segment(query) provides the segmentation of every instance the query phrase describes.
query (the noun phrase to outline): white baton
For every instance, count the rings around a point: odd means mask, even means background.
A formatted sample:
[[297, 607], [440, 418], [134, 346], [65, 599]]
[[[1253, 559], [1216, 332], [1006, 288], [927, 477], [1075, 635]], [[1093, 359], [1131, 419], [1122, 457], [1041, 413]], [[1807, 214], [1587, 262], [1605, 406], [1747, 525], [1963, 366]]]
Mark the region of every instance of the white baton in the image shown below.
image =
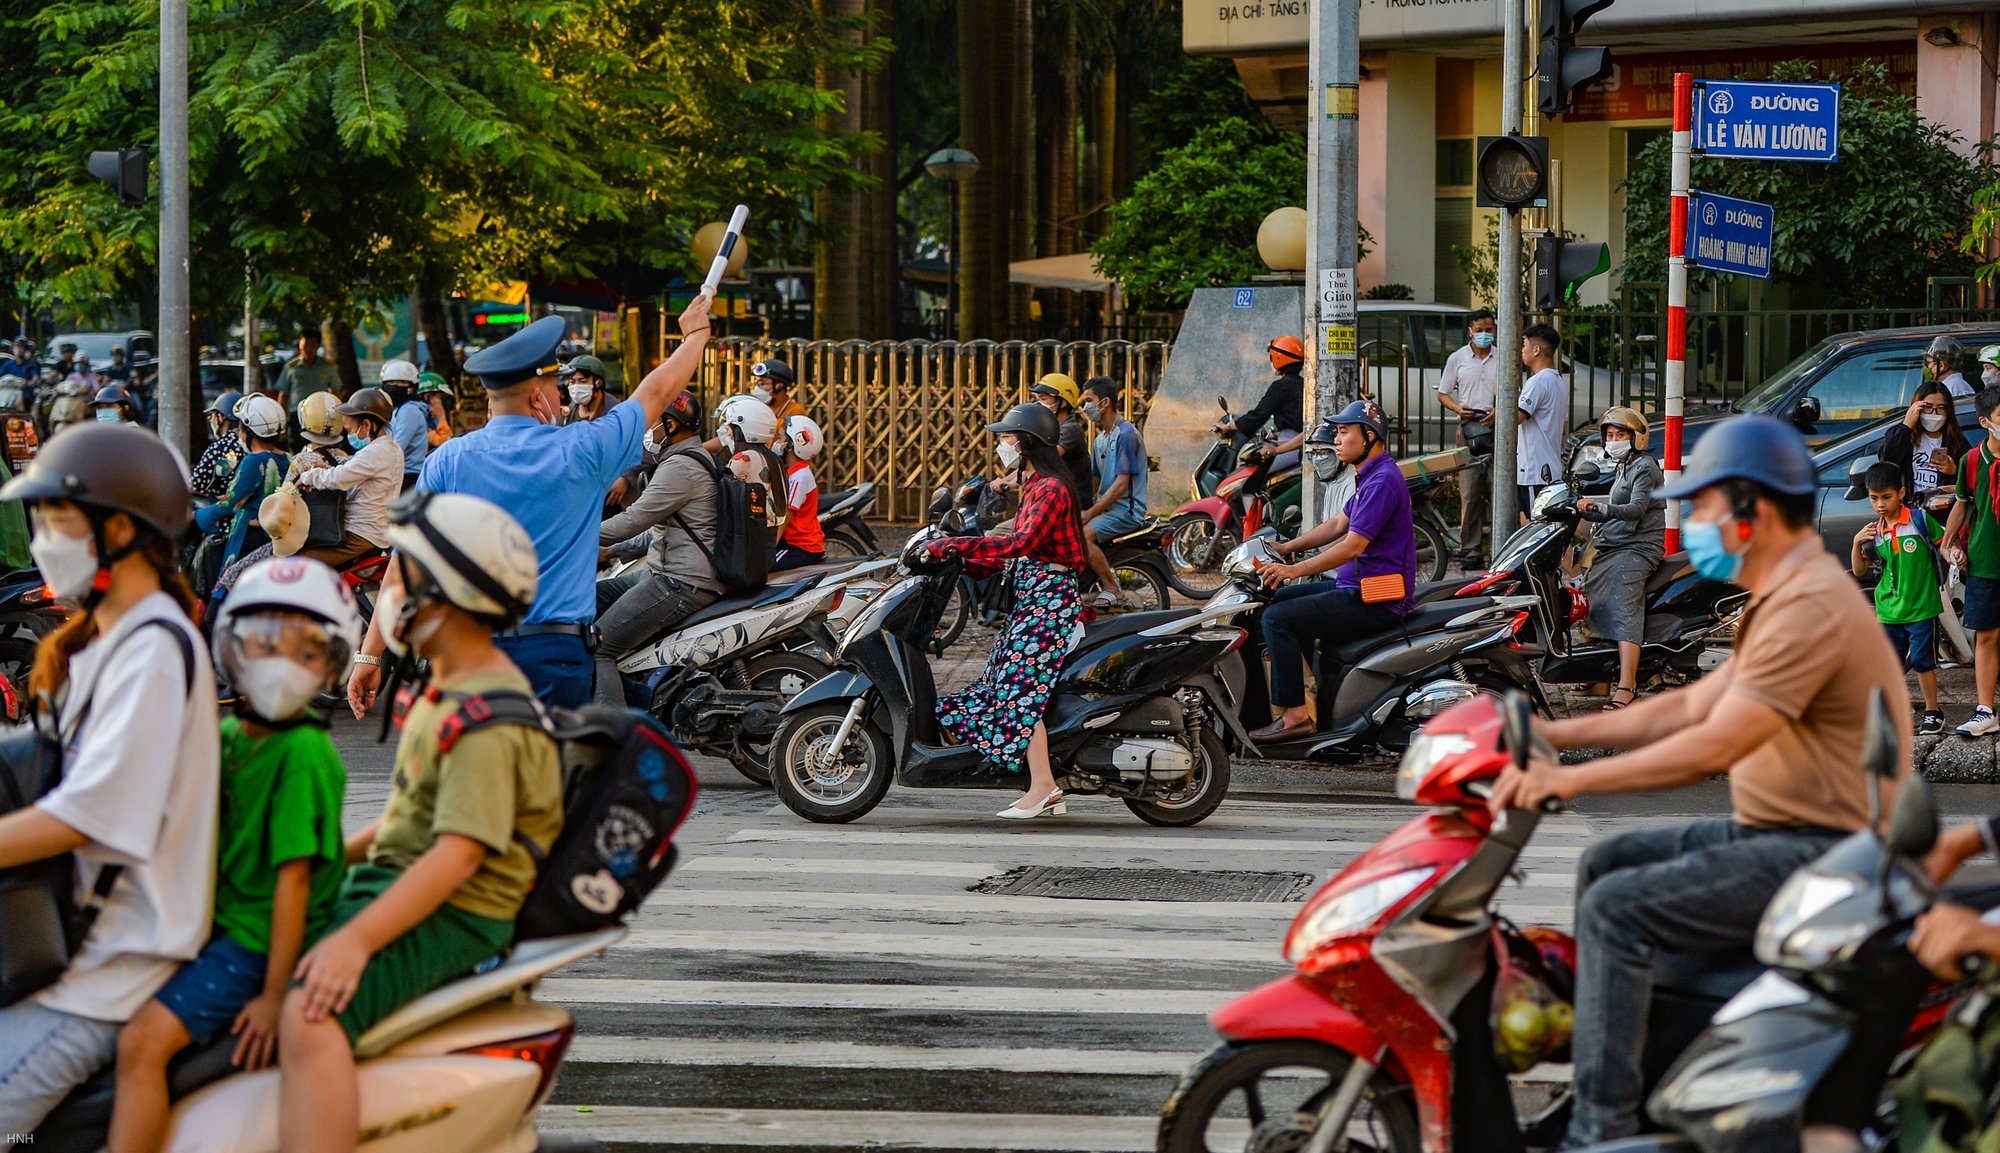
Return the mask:
[[735, 246], [747, 221], [749, 211], [747, 205], [738, 204], [734, 209], [725, 233], [701, 287], [702, 294], [712, 299], [725, 273]]

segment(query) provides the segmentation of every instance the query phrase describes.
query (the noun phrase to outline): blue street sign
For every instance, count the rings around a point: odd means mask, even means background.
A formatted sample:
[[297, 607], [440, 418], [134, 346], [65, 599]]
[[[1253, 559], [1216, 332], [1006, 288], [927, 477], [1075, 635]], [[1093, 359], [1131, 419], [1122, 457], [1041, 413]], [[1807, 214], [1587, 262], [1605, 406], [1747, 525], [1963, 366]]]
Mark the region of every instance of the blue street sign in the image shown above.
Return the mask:
[[1839, 85], [1710, 80], [1695, 82], [1704, 88], [1697, 94], [1694, 151], [1699, 155], [1721, 158], [1837, 162]]
[[1775, 216], [1772, 205], [1693, 190], [1689, 193], [1688, 262], [1691, 267], [1765, 279], [1770, 279], [1770, 258]]
[[1251, 308], [1254, 304], [1254, 288], [1236, 288], [1234, 292], [1233, 308]]

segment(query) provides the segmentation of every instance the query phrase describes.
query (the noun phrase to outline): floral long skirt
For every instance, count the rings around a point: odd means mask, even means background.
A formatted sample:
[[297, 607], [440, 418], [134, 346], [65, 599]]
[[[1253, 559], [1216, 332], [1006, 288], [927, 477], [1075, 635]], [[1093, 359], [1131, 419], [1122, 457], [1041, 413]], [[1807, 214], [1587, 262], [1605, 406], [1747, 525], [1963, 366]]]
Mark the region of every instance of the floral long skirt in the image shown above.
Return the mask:
[[993, 648], [982, 677], [964, 690], [940, 699], [937, 714], [940, 724], [960, 741], [977, 747], [994, 765], [1016, 773], [1025, 767], [1025, 753], [1036, 725], [1041, 719], [1064, 659], [1079, 638], [1084, 614], [1074, 573], [1037, 561], [1019, 557], [1009, 563], [1006, 576], [1012, 583], [1014, 609]]

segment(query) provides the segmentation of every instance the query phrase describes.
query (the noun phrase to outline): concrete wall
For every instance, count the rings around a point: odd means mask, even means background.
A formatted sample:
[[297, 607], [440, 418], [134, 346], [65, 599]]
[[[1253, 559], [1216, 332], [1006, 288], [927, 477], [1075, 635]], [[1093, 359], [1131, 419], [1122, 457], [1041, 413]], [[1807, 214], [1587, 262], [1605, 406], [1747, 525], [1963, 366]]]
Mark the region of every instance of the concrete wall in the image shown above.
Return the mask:
[[1996, 122], [1996, 48], [2000, 48], [2000, 14], [1991, 12], [1921, 20], [1922, 31], [1946, 30], [1957, 35], [1958, 42], [1935, 46], [1920, 34], [1916, 44], [1918, 66], [1917, 109], [1924, 118], [1947, 127], [1959, 135], [1959, 150], [1968, 157], [1974, 157], [1976, 144], [1994, 133]]
[[1385, 240], [1388, 234], [1386, 212], [1388, 167], [1396, 150], [1389, 147], [1388, 114], [1390, 95], [1388, 69], [1382, 53], [1366, 53], [1363, 59], [1363, 75], [1358, 94], [1358, 122], [1360, 183], [1357, 202], [1359, 224], [1373, 237], [1372, 251], [1357, 266], [1357, 290], [1362, 292], [1388, 281]]
[[1435, 266], [1436, 150], [1434, 145], [1436, 118], [1436, 57], [1425, 54], [1393, 52], [1386, 54], [1387, 92], [1385, 127], [1389, 146], [1385, 166], [1384, 245], [1385, 264], [1382, 283], [1398, 283], [1410, 286], [1417, 301], [1435, 299]]
[[[1161, 473], [1149, 483], [1149, 501], [1153, 513], [1168, 513], [1190, 498], [1192, 470], [1214, 441], [1208, 427], [1220, 417], [1216, 396], [1228, 398], [1230, 411], [1240, 413], [1255, 405], [1273, 378], [1266, 348], [1275, 336], [1301, 333], [1302, 290], [1294, 285], [1248, 289], [1218, 288], [1196, 289], [1174, 344], [1163, 380], [1149, 407], [1145, 430], [1147, 451], [1161, 460]], [[1244, 290], [1253, 294], [1250, 308], [1235, 308], [1236, 295]]]

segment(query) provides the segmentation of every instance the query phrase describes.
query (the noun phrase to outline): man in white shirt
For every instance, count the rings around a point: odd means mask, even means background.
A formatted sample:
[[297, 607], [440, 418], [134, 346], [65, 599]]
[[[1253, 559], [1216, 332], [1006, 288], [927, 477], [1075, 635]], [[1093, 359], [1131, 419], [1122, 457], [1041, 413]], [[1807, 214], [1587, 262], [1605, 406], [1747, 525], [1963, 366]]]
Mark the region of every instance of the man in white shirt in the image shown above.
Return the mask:
[[1543, 485], [1562, 476], [1564, 465], [1562, 451], [1569, 407], [1568, 388], [1555, 367], [1560, 338], [1556, 330], [1547, 324], [1535, 324], [1525, 330], [1521, 355], [1524, 366], [1531, 374], [1523, 384], [1518, 403], [1516, 482], [1520, 490], [1519, 509], [1525, 517]]
[[[1497, 389], [1497, 370], [1500, 359], [1494, 352], [1497, 328], [1493, 312], [1480, 308], [1468, 315], [1468, 342], [1450, 355], [1444, 365], [1437, 390], [1440, 405], [1460, 419], [1456, 442], [1476, 457], [1490, 457], [1493, 450], [1493, 412]], [[1462, 568], [1471, 572], [1483, 567], [1484, 516], [1488, 497], [1486, 467], [1476, 464], [1458, 472], [1461, 501], [1460, 556]]]
[[1963, 345], [1954, 338], [1946, 335], [1939, 335], [1932, 340], [1925, 353], [1926, 366], [1932, 378], [1944, 384], [1954, 398], [1970, 397], [1978, 390], [1963, 377], [1960, 367], [1965, 358]]
[[401, 494], [404, 476], [403, 450], [386, 431], [394, 415], [389, 397], [378, 388], [358, 389], [348, 401], [335, 409], [342, 416], [353, 455], [337, 467], [310, 469], [298, 475], [297, 484], [304, 488], [345, 490], [346, 495], [342, 540], [338, 544], [304, 549], [298, 555], [314, 558], [336, 569], [360, 557], [388, 547], [389, 505]]

